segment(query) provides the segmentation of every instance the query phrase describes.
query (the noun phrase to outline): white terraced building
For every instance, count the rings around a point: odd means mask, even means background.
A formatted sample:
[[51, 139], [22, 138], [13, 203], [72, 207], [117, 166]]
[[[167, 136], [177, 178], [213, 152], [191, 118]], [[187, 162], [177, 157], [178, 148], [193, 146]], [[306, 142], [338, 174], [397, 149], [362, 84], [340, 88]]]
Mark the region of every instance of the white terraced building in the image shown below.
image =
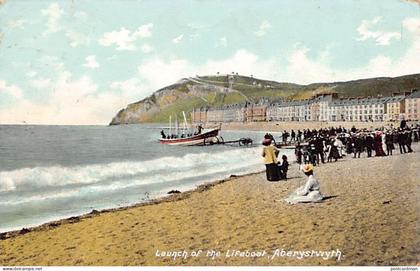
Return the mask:
[[310, 110], [310, 100], [302, 100], [300, 101], [287, 101], [271, 104], [267, 109], [267, 119], [270, 121], [305, 121], [309, 120]]
[[236, 105], [230, 105], [223, 107], [223, 121], [226, 122], [243, 122], [246, 120], [246, 116], [245, 111], [246, 113], [245, 105], [240, 105], [234, 104]]
[[388, 98], [364, 98], [360, 99], [340, 99], [332, 101], [329, 107], [329, 121], [383, 121], [384, 119], [385, 108], [386, 102]]
[[405, 107], [405, 96], [403, 95], [399, 95], [397, 96], [393, 96], [388, 98], [385, 105], [385, 111], [384, 120], [389, 121], [396, 121], [404, 119]]
[[268, 101], [262, 101], [256, 104], [246, 103], [226, 106], [219, 108], [208, 109], [204, 118], [201, 111], [193, 113], [199, 116], [197, 119], [205, 119], [209, 122], [228, 122], [261, 121], [366, 121], [398, 121], [403, 119], [412, 120], [419, 120], [420, 110], [420, 97], [419, 92], [415, 91], [407, 96], [401, 95], [386, 97], [336, 99], [334, 95], [321, 95], [310, 100], [290, 101], [281, 101], [268, 105]]
[[408, 120], [419, 120], [420, 118], [420, 92], [416, 90], [414, 90], [410, 95], [406, 97], [405, 106], [405, 119]]

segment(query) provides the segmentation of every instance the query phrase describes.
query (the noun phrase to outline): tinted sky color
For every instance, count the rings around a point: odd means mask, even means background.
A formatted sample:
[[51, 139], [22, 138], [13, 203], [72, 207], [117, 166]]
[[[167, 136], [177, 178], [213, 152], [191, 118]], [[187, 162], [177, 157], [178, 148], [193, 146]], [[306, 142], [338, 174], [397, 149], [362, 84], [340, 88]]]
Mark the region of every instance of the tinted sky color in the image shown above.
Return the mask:
[[325, 0], [199, 1], [127, 0], [85, 1], [75, 0], [55, 1], [43, 0], [13, 1], [9, 0], [0, 5], [0, 123], [89, 124], [107, 124], [116, 112], [128, 103], [142, 99], [155, 91], [184, 77], [199, 75], [236, 72], [264, 79], [305, 84], [315, 82], [340, 81], [381, 76], [396, 76], [420, 72], [420, 6], [416, 1], [388, 0], [375, 1], [347, 0], [330, 1]]

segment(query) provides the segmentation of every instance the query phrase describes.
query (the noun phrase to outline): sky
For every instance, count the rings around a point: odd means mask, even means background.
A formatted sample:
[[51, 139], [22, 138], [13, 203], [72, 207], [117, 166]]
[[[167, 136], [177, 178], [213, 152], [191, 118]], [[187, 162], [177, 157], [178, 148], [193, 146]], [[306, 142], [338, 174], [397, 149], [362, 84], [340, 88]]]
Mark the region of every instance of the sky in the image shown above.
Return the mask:
[[198, 75], [211, 75], [237, 72], [242, 75], [271, 80], [304, 84], [319, 82], [342, 81], [383, 76], [398, 76], [420, 72], [420, 2], [413, 0], [248, 0], [92, 0], [88, 1], [76, 0], [0, 0], [0, 124], [108, 124], [114, 115], [128, 104], [145, 98], [158, 89], [176, 82], [182, 78]]

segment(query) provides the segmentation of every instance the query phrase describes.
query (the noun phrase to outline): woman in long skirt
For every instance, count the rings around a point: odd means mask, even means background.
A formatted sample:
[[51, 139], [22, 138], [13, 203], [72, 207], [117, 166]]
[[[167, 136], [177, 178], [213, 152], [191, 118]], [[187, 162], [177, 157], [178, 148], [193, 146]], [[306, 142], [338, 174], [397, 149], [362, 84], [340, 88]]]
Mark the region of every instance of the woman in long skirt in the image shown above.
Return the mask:
[[386, 155], [383, 149], [382, 144], [382, 133], [379, 131], [378, 130], [375, 134], [374, 138], [374, 142], [375, 156], [386, 156]]
[[271, 145], [272, 141], [270, 138], [265, 138], [262, 143], [264, 145], [262, 153], [263, 158], [264, 156], [264, 161], [266, 168], [266, 176], [268, 181], [279, 181], [280, 177], [279, 175], [279, 171], [277, 163], [277, 159], [279, 152], [277, 148], [273, 145], [272, 144]]

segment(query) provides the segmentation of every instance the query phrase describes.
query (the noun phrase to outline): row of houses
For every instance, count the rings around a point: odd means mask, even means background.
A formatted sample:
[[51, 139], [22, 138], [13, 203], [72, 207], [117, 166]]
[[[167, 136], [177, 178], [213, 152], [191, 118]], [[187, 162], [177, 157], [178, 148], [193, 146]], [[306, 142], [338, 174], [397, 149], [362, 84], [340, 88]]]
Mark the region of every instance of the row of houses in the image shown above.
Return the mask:
[[266, 100], [255, 103], [248, 103], [229, 105], [217, 108], [204, 108], [194, 109], [191, 114], [192, 121], [196, 123], [219, 122], [244, 122], [267, 121], [356, 121], [396, 121], [404, 119], [409, 120], [420, 120], [420, 92], [414, 89], [412, 92], [401, 95], [396, 95], [388, 97], [364, 98], [338, 98], [336, 94], [327, 94], [319, 95], [311, 99], [304, 100], [290, 101], [281, 100], [281, 101], [270, 103]]

